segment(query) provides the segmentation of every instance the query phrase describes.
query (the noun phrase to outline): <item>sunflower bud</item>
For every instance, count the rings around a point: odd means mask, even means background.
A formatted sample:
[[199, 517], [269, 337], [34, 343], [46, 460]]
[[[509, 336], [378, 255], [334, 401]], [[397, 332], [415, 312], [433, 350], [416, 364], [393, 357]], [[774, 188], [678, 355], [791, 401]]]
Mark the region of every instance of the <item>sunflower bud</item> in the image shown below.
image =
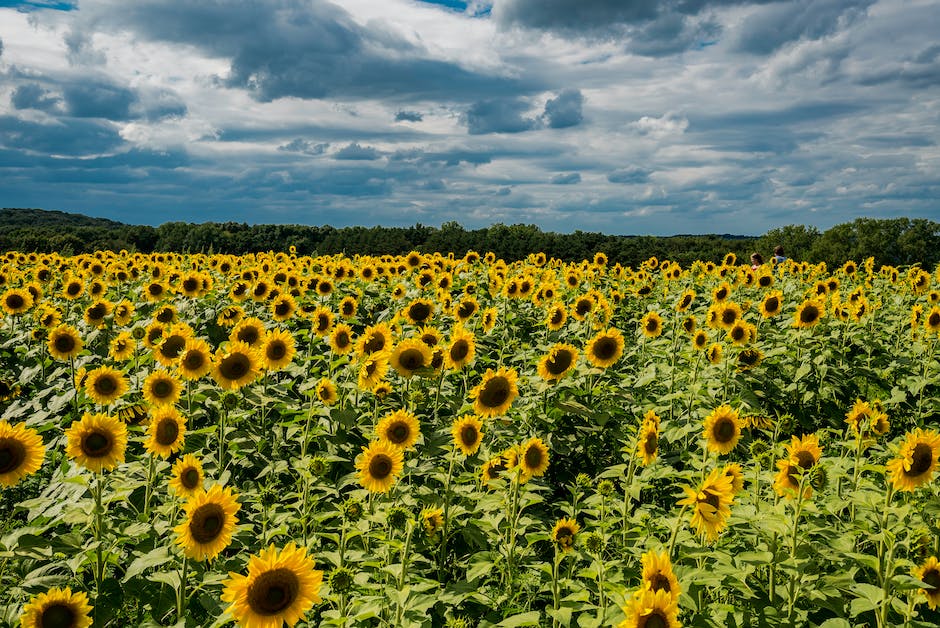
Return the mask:
[[222, 396], [221, 403], [222, 407], [226, 410], [230, 411], [236, 408], [238, 404], [238, 396], [232, 393], [227, 393]]
[[606, 544], [602, 536], [596, 532], [590, 532], [584, 539], [585, 546], [588, 551], [593, 554], [599, 554], [604, 551]]
[[606, 497], [612, 495], [614, 491], [614, 485], [612, 481], [608, 480], [603, 480], [598, 483], [597, 488], [597, 492], [601, 495]]
[[408, 512], [405, 509], [398, 507], [390, 509], [387, 516], [388, 525], [395, 530], [403, 530], [405, 527], [410, 517]]
[[343, 567], [339, 567], [331, 572], [329, 579], [329, 585], [333, 592], [342, 594], [350, 591], [354, 583], [353, 573], [350, 569]]
[[131, 334], [134, 339], [138, 341], [143, 340], [146, 335], [146, 329], [142, 327], [138, 326], [133, 328]]
[[313, 475], [320, 477], [326, 476], [330, 469], [330, 462], [321, 456], [315, 456], [310, 463], [310, 470]]
[[576, 485], [580, 488], [584, 489], [590, 487], [592, 483], [592, 479], [588, 474], [584, 473], [579, 473], [576, 477]]
[[358, 521], [362, 517], [363, 511], [362, 504], [357, 500], [353, 498], [348, 498], [342, 505], [343, 516], [347, 521], [354, 522]]

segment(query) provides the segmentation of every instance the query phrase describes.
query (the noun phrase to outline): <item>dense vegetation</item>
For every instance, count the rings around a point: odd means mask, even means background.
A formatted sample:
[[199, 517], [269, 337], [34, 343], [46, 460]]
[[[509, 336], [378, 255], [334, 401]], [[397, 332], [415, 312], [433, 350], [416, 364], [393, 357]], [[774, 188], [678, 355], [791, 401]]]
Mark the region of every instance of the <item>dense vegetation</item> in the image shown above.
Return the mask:
[[300, 254], [360, 254], [365, 255], [404, 254], [412, 250], [461, 254], [469, 250], [491, 251], [504, 260], [518, 260], [537, 252], [566, 261], [590, 258], [597, 250], [605, 253], [611, 262], [634, 266], [653, 256], [686, 264], [696, 260], [720, 261], [729, 250], [745, 260], [754, 250], [769, 258], [774, 246], [783, 245], [789, 257], [837, 266], [847, 260], [873, 257], [876, 264], [903, 265], [919, 262], [929, 267], [940, 261], [940, 223], [924, 219], [858, 219], [821, 232], [813, 227], [793, 225], [771, 230], [759, 237], [726, 235], [618, 236], [579, 231], [569, 234], [545, 232], [533, 225], [496, 225], [471, 231], [452, 221], [438, 228], [417, 224], [411, 227], [344, 227], [264, 224], [167, 222], [157, 227], [134, 225], [73, 214], [32, 209], [0, 209], [0, 250], [9, 250], [81, 254], [98, 250], [151, 252], [162, 251], [242, 254], [266, 251], [285, 251], [293, 245]]

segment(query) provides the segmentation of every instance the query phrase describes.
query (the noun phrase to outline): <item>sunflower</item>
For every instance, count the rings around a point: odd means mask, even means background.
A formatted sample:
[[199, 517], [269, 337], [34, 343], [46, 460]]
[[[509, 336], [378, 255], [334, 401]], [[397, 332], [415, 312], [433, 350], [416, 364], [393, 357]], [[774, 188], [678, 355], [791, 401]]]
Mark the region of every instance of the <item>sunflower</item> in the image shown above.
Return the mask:
[[727, 405], [722, 405], [707, 416], [704, 422], [703, 438], [707, 440], [707, 448], [711, 451], [721, 455], [731, 452], [737, 443], [741, 435], [742, 423], [737, 412]]
[[762, 362], [764, 356], [761, 351], [751, 348], [738, 352], [737, 359], [738, 370], [743, 371], [748, 370], [757, 366]]
[[483, 311], [482, 320], [482, 329], [485, 334], [489, 333], [496, 325], [498, 318], [498, 313], [495, 307], [490, 307]]
[[912, 570], [913, 577], [925, 583], [928, 586], [920, 589], [919, 592], [924, 595], [931, 610], [935, 610], [940, 603], [940, 564], [936, 556], [931, 556], [921, 565]]
[[578, 351], [574, 346], [564, 343], [556, 343], [549, 351], [546, 355], [541, 358], [538, 365], [538, 373], [541, 378], [547, 381], [559, 381], [566, 375], [576, 366], [579, 355]]
[[571, 308], [571, 313], [572, 317], [579, 321], [583, 321], [587, 316], [594, 309], [596, 302], [592, 295], [586, 294], [577, 298]]
[[109, 351], [110, 356], [116, 361], [122, 362], [130, 359], [133, 355], [135, 348], [135, 341], [129, 332], [124, 331], [120, 333], [111, 341]]
[[369, 354], [363, 358], [359, 370], [357, 383], [359, 388], [363, 390], [375, 390], [378, 385], [384, 380], [389, 368], [388, 354], [385, 352]]
[[[814, 433], [800, 438], [793, 436], [791, 442], [787, 447], [787, 457], [777, 461], [778, 472], [773, 485], [775, 490], [779, 495], [791, 498], [795, 496], [799, 490], [801, 475], [809, 471], [819, 463], [822, 453], [818, 438]], [[812, 488], [806, 485], [803, 498], [808, 499], [812, 493]]]
[[575, 519], [561, 518], [556, 523], [552, 531], [551, 536], [552, 541], [559, 550], [564, 553], [570, 552], [574, 547], [576, 536], [580, 530], [580, 526]]
[[904, 491], [912, 491], [918, 487], [930, 481], [934, 471], [937, 467], [940, 453], [940, 435], [935, 431], [915, 428], [913, 432], [908, 433], [901, 445], [898, 457], [887, 463], [887, 471], [890, 475], [895, 490]]
[[713, 305], [715, 316], [712, 325], [722, 329], [729, 330], [740, 320], [743, 315], [743, 311], [740, 305], [731, 301], [723, 301]]
[[403, 450], [385, 441], [372, 441], [368, 447], [363, 446], [362, 453], [356, 461], [356, 467], [359, 472], [359, 481], [362, 486], [372, 492], [386, 493], [395, 482], [397, 475], [401, 473], [403, 466]]
[[390, 354], [390, 364], [398, 373], [407, 378], [412, 377], [416, 372], [429, 367], [432, 360], [432, 352], [428, 345], [419, 339], [410, 338], [400, 342]]
[[482, 442], [482, 421], [478, 418], [471, 414], [467, 414], [453, 421], [452, 432], [454, 446], [462, 451], [465, 456], [470, 456], [477, 452]]
[[106, 366], [102, 366], [89, 372], [85, 381], [85, 393], [99, 405], [110, 405], [127, 392], [129, 386], [127, 380], [121, 372]]
[[545, 324], [551, 331], [556, 331], [562, 328], [567, 320], [567, 311], [563, 304], [559, 302], [554, 302], [546, 313]]
[[645, 315], [643, 316], [640, 322], [640, 327], [645, 337], [652, 338], [656, 338], [662, 334], [663, 328], [662, 319], [656, 311], [650, 311]]
[[28, 292], [21, 289], [9, 289], [0, 298], [0, 306], [7, 315], [16, 316], [27, 312], [33, 305], [33, 296]]
[[707, 355], [708, 360], [711, 364], [716, 365], [720, 363], [722, 359], [723, 355], [723, 351], [722, 347], [720, 343], [714, 343], [708, 348]]
[[61, 322], [62, 315], [58, 308], [46, 305], [44, 305], [40, 311], [34, 313], [34, 314], [39, 325], [47, 329], [52, 329], [58, 326]]
[[226, 390], [236, 390], [250, 383], [260, 375], [258, 355], [252, 347], [243, 342], [230, 342], [225, 350], [219, 349], [216, 353], [212, 375], [219, 386]]
[[193, 337], [193, 331], [189, 326], [183, 323], [175, 323], [164, 330], [160, 341], [156, 346], [154, 350], [154, 357], [163, 367], [171, 367], [177, 364], [188, 340]]
[[442, 530], [444, 523], [444, 517], [442, 508], [432, 507], [425, 507], [421, 512], [419, 516], [422, 526], [425, 532], [429, 537], [434, 538], [438, 531]]
[[672, 597], [670, 593], [664, 590], [654, 591], [648, 588], [644, 588], [637, 591], [623, 609], [628, 618], [619, 624], [617, 628], [681, 628], [682, 624], [678, 620], [678, 601]]
[[721, 302], [726, 300], [730, 296], [731, 292], [731, 286], [727, 282], [723, 282], [717, 287], [713, 290], [712, 294], [714, 302]]
[[334, 327], [330, 335], [330, 344], [332, 351], [338, 355], [344, 355], [350, 352], [353, 348], [354, 336], [352, 328], [348, 325], [344, 323], [340, 323]]
[[272, 319], [278, 322], [282, 322], [291, 318], [297, 310], [297, 304], [294, 298], [289, 294], [280, 294], [272, 301], [269, 308], [271, 313]]
[[175, 462], [171, 471], [171, 478], [169, 482], [169, 487], [172, 492], [184, 499], [190, 499], [198, 493], [203, 491], [204, 474], [201, 461], [194, 454], [187, 454]]
[[85, 413], [81, 419], [73, 421], [65, 433], [67, 440], [67, 456], [92, 472], [99, 472], [105, 469], [110, 470], [123, 462], [127, 443], [127, 430], [125, 425], [113, 417], [103, 414], [91, 414]]
[[105, 323], [105, 318], [111, 313], [113, 306], [108, 300], [99, 300], [85, 309], [83, 319], [88, 326], [97, 327], [102, 327]]
[[235, 515], [240, 508], [240, 504], [236, 500], [237, 496], [230, 487], [223, 488], [216, 483], [207, 491], [198, 492], [184, 503], [185, 520], [174, 528], [177, 538], [175, 543], [181, 546], [183, 553], [188, 557], [198, 561], [210, 560], [215, 557], [231, 543], [233, 533], [238, 520]]
[[800, 328], [809, 328], [815, 326], [825, 314], [825, 308], [823, 302], [812, 299], [808, 299], [801, 304], [797, 309], [794, 315], [793, 326]]
[[518, 450], [518, 463], [524, 480], [534, 477], [538, 477], [543, 476], [549, 465], [549, 450], [540, 438], [533, 437], [521, 445]]
[[40, 436], [36, 431], [21, 424], [14, 426], [4, 420], [0, 420], [0, 486], [14, 486], [23, 478], [38, 471], [42, 464], [45, 451], [45, 447]]
[[217, 324], [222, 327], [234, 327], [244, 316], [244, 310], [238, 306], [229, 306], [220, 311], [216, 319]]
[[459, 370], [474, 360], [476, 346], [474, 334], [466, 329], [458, 323], [454, 328], [451, 335], [450, 341], [446, 349], [443, 353], [444, 364], [448, 369]]
[[845, 421], [856, 435], [861, 437], [872, 435], [880, 436], [886, 434], [890, 428], [887, 415], [880, 408], [880, 404], [873, 406], [867, 402], [857, 399], [852, 408], [846, 415]]
[[261, 359], [261, 369], [272, 372], [282, 370], [291, 363], [296, 352], [294, 339], [290, 332], [284, 329], [275, 329], [268, 332], [262, 341], [258, 352]]
[[656, 460], [658, 450], [659, 434], [658, 424], [644, 421], [639, 432], [637, 446], [637, 454], [641, 461], [641, 466], [647, 466]]
[[245, 344], [251, 347], [257, 347], [262, 343], [266, 334], [263, 322], [255, 316], [242, 320], [233, 328], [229, 336], [229, 340], [233, 342], [237, 341]]
[[76, 300], [84, 293], [85, 287], [81, 278], [68, 278], [63, 286], [62, 293], [62, 297], [68, 300]]
[[186, 380], [195, 380], [201, 378], [212, 370], [212, 359], [211, 348], [205, 340], [198, 338], [192, 337], [187, 339], [185, 345], [180, 353], [177, 365], [180, 376]]
[[328, 377], [323, 377], [318, 383], [315, 389], [315, 393], [318, 400], [326, 406], [332, 406], [338, 399], [337, 389], [334, 383]]
[[154, 371], [144, 380], [143, 387], [143, 395], [146, 401], [155, 406], [168, 405], [175, 404], [180, 398], [182, 387], [178, 379], [165, 370], [159, 369]]
[[155, 350], [159, 345], [162, 340], [163, 334], [166, 328], [164, 324], [155, 320], [146, 327], [143, 339], [146, 346], [152, 350]]
[[730, 506], [733, 501], [733, 492], [732, 479], [719, 469], [713, 469], [698, 488], [683, 486], [686, 497], [676, 503], [683, 506], [692, 506], [694, 510], [691, 522], [697, 533], [706, 537], [708, 541], [714, 541], [725, 526], [730, 513]]
[[434, 313], [434, 304], [429, 299], [419, 298], [414, 300], [402, 311], [402, 315], [408, 319], [412, 323], [416, 325], [421, 325], [425, 324], [430, 320]]
[[420, 435], [420, 425], [418, 419], [412, 414], [403, 410], [398, 410], [384, 417], [378, 424], [376, 428], [376, 435], [379, 440], [394, 447], [404, 450], [412, 448]]
[[669, 555], [665, 552], [658, 554], [652, 551], [648, 551], [641, 556], [642, 572], [641, 576], [642, 580], [641, 589], [647, 589], [653, 592], [665, 591], [674, 601], [678, 601], [681, 591], [681, 587], [673, 571]]
[[940, 307], [934, 306], [926, 316], [924, 319], [924, 327], [929, 332], [936, 333], [940, 333]]
[[22, 388], [11, 380], [4, 379], [0, 379], [0, 402], [8, 401], [18, 397]]
[[703, 330], [698, 330], [700, 331], [695, 332], [692, 339], [692, 345], [695, 350], [700, 351], [704, 349], [708, 343], [709, 337], [707, 333]]
[[166, 458], [177, 452], [183, 447], [186, 428], [186, 419], [180, 415], [174, 406], [161, 406], [154, 410], [148, 430], [149, 437], [144, 446], [147, 451], [162, 458]]
[[76, 357], [81, 351], [83, 347], [83, 342], [77, 331], [72, 327], [68, 325], [60, 325], [52, 330], [49, 334], [47, 345], [50, 354], [55, 358], [61, 360], [66, 360]]
[[467, 321], [479, 310], [479, 302], [473, 295], [467, 295], [458, 302], [453, 310], [455, 318], [462, 323]]
[[505, 414], [518, 394], [518, 389], [516, 383], [518, 377], [515, 369], [508, 369], [501, 367], [495, 372], [491, 369], [487, 369], [482, 381], [470, 391], [470, 396], [474, 401], [474, 410], [478, 415], [489, 418]]
[[376, 325], [370, 326], [365, 329], [357, 342], [356, 347], [357, 353], [361, 355], [368, 355], [384, 351], [391, 345], [392, 339], [392, 334], [390, 326], [386, 323], [381, 323]]
[[20, 619], [20, 627], [25, 628], [47, 628], [51, 627], [72, 628], [86, 628], [92, 625], [93, 621], [91, 615], [92, 608], [89, 604], [86, 592], [77, 592], [73, 594], [70, 588], [65, 588], [53, 588], [32, 598], [24, 607]]
[[734, 494], [739, 493], [743, 488], [744, 479], [743, 470], [740, 464], [736, 463], [728, 463], [723, 469], [724, 474], [732, 479], [732, 489]]
[[783, 297], [782, 292], [776, 290], [767, 293], [764, 298], [759, 307], [759, 311], [764, 318], [770, 318], [775, 316], [782, 311]]
[[606, 368], [612, 365], [619, 360], [622, 355], [624, 346], [624, 340], [620, 331], [615, 328], [611, 328], [599, 332], [588, 341], [585, 351], [588, 361], [594, 366], [600, 368]]
[[507, 470], [506, 462], [502, 456], [495, 456], [486, 462], [481, 466], [480, 479], [482, 485], [489, 487], [491, 481], [498, 479], [503, 472]]

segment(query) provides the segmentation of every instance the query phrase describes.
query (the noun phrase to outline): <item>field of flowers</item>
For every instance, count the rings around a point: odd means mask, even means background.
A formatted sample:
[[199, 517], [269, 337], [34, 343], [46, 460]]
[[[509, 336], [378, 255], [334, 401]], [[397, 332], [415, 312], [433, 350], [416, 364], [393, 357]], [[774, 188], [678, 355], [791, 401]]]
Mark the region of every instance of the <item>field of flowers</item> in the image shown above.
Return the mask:
[[513, 264], [472, 252], [464, 256], [309, 257], [283, 253], [235, 255], [98, 253], [79, 257], [6, 253], [0, 263], [0, 626], [50, 627], [123, 626], [284, 626], [824, 626], [936, 626], [940, 620], [940, 492], [934, 475], [939, 462], [940, 269], [874, 267], [870, 260], [833, 268], [790, 261], [753, 270], [730, 255], [719, 264], [648, 260], [636, 269], [608, 264], [604, 254], [571, 265], [537, 255]]

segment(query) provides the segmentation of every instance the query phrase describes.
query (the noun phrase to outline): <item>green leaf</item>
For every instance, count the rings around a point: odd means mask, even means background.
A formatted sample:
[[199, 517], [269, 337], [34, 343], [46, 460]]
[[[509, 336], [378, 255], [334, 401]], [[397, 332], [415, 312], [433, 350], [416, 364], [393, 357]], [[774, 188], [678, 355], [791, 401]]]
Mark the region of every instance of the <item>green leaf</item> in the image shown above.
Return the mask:
[[536, 626], [540, 625], [541, 614], [537, 611], [531, 611], [529, 612], [515, 615], [505, 619], [498, 624], [497, 625], [498, 627], [511, 628], [522, 626]]

